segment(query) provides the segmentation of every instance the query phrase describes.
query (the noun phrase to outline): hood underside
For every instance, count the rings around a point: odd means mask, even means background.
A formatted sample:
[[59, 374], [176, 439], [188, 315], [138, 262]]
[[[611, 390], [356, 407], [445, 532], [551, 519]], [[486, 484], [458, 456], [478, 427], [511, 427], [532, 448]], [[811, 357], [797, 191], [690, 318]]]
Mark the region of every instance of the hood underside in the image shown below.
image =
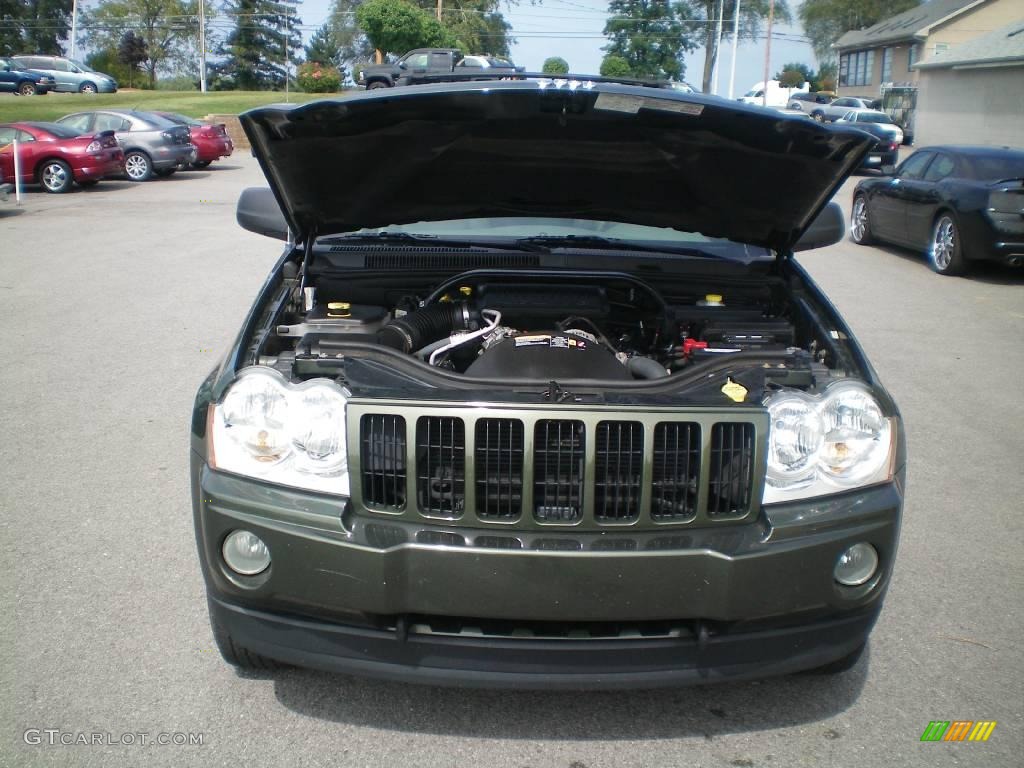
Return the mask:
[[493, 81], [381, 89], [342, 99], [259, 108], [241, 115], [241, 122], [298, 243], [315, 236], [424, 221], [512, 216], [590, 219], [665, 227], [787, 252], [876, 140], [854, 128], [828, 127], [759, 107], [676, 91], [619, 85], [583, 83], [577, 87], [539, 81]]

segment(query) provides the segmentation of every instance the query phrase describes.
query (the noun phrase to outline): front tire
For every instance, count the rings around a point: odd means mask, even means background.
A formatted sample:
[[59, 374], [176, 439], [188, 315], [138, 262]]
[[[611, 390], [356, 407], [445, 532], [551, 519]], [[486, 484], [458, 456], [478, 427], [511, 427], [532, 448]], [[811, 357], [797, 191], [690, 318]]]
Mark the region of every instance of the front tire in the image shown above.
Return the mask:
[[211, 628], [216, 645], [224, 660], [228, 663], [240, 669], [272, 671], [284, 668], [286, 665], [252, 651], [238, 644], [229, 633], [216, 619], [212, 607], [208, 602]]
[[69, 165], [61, 160], [54, 159], [45, 161], [38, 170], [38, 181], [46, 192], [57, 194], [65, 193], [70, 190], [73, 182], [73, 174]]
[[867, 202], [865, 196], [861, 195], [857, 195], [854, 200], [851, 216], [851, 234], [853, 241], [859, 245], [869, 245], [875, 241], [870, 229]]
[[38, 90], [34, 84], [30, 82], [24, 82], [18, 86], [17, 93], [22, 96], [30, 96], [38, 94]]
[[79, 92], [85, 94], [97, 94], [97, 89], [96, 85], [90, 82], [84, 82], [79, 88]]
[[148, 156], [144, 152], [138, 151], [129, 151], [125, 157], [125, 172], [129, 179], [134, 182], [141, 182], [149, 180], [153, 174], [152, 162]]
[[957, 223], [954, 216], [951, 212], [944, 212], [938, 216], [933, 226], [931, 241], [928, 254], [932, 268], [940, 274], [950, 276], [963, 275], [967, 270], [967, 265], [963, 253], [962, 241]]

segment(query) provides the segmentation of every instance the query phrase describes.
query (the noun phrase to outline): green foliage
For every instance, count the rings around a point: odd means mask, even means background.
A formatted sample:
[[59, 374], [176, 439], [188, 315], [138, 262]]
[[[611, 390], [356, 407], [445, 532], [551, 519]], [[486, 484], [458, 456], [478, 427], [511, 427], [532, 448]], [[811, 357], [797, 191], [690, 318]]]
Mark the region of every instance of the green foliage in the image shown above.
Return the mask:
[[[441, 24], [452, 34], [457, 46], [466, 53], [484, 53], [505, 57], [509, 55], [512, 40], [509, 36], [511, 28], [500, 11], [501, 0], [443, 0]], [[411, 0], [419, 7], [436, 18], [436, 0]]]
[[625, 59], [620, 56], [609, 54], [604, 57], [600, 66], [600, 75], [608, 77], [631, 77], [633, 74], [629, 64]]
[[675, 2], [663, 0], [611, 0], [609, 7], [610, 17], [606, 22], [604, 33], [611, 42], [601, 50], [624, 59], [636, 76], [680, 80], [686, 71], [682, 56], [699, 46], [692, 24], [688, 22], [694, 12], [689, 2], [682, 0]]
[[85, 59], [86, 64], [97, 71], [110, 75], [115, 78], [122, 87], [127, 86], [131, 82], [133, 74], [129, 67], [120, 61], [115, 50], [100, 49], [88, 55]]
[[436, 18], [420, 8], [404, 0], [369, 0], [356, 8], [356, 20], [373, 46], [383, 52], [401, 55], [410, 50], [422, 47], [456, 47], [457, 42], [452, 34], [439, 23]]
[[570, 70], [568, 62], [563, 58], [557, 57], [550, 57], [545, 59], [542, 66], [542, 72], [546, 74], [568, 74]]
[[814, 51], [819, 60], [829, 62], [835, 60], [835, 53], [832, 46], [845, 32], [870, 26], [920, 4], [920, 0], [804, 0], [798, 14], [806, 34], [811, 40]]
[[339, 90], [342, 78], [339, 70], [335, 67], [317, 62], [306, 62], [298, 67], [296, 81], [299, 87], [306, 93], [334, 93]]
[[[134, 75], [138, 73], [139, 66], [149, 58], [145, 41], [131, 30], [127, 30], [122, 37], [117, 47], [117, 60], [128, 70], [128, 87], [134, 87]], [[123, 79], [118, 81], [124, 83]]]
[[214, 69], [216, 87], [221, 88], [234, 88], [245, 90], [284, 89], [286, 74], [285, 63], [298, 61], [301, 48], [300, 19], [295, 10], [298, 0], [229, 0], [228, 9], [236, 16], [235, 27], [228, 35], [222, 47], [225, 60]]
[[313, 34], [305, 48], [305, 57], [308, 62], [315, 62], [337, 68], [342, 67], [342, 59], [341, 48], [329, 23], [325, 23]]
[[180, 92], [195, 91], [199, 91], [199, 83], [197, 78], [189, 75], [178, 75], [169, 77], [163, 77], [157, 82], [157, 91], [176, 91]]
[[0, 55], [34, 54], [63, 55], [62, 42], [68, 39], [71, 19], [72, 0], [0, 0]]
[[332, 0], [331, 11], [327, 23], [330, 27], [333, 37], [339, 48], [339, 65], [348, 68], [354, 77], [358, 76], [355, 68], [358, 63], [369, 61], [374, 53], [374, 49], [355, 19], [355, 10], [364, 0]]
[[812, 84], [812, 90], [832, 91], [836, 91], [838, 72], [838, 67], [833, 61], [822, 65], [818, 71], [816, 79]]
[[143, 42], [147, 57], [140, 62], [147, 73], [150, 87], [155, 87], [157, 71], [170, 62], [189, 35], [190, 29], [181, 23], [181, 18], [196, 12], [197, 6], [193, 0], [101, 0], [93, 10], [84, 13], [82, 27], [89, 46], [94, 50], [107, 50], [115, 55], [126, 33], [131, 29]]

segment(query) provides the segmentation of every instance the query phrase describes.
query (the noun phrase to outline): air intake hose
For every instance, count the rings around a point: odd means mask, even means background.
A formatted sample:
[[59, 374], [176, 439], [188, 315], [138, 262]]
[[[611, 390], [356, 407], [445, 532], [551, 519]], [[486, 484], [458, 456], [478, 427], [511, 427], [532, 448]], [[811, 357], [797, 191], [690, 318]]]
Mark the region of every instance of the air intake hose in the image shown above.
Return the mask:
[[391, 321], [378, 331], [377, 338], [379, 343], [407, 353], [411, 353], [431, 343], [456, 332], [473, 330], [479, 327], [479, 315], [465, 302], [433, 304]]

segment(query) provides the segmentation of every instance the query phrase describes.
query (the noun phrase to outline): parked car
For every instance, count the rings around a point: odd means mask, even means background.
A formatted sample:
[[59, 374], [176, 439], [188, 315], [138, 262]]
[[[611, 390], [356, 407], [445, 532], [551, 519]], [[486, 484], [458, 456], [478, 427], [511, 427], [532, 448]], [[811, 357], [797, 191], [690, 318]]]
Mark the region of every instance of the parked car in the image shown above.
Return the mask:
[[871, 100], [851, 97], [844, 97], [833, 100], [828, 105], [817, 105], [810, 110], [811, 116], [819, 122], [833, 122], [843, 117], [851, 110], [870, 109]]
[[1024, 266], [1024, 151], [1003, 147], [936, 146], [919, 149], [900, 165], [891, 178], [863, 179], [855, 188], [850, 232], [855, 243], [867, 244], [880, 240], [925, 253], [933, 269], [943, 275], [964, 274], [975, 260], [991, 260], [1018, 267]]
[[243, 228], [289, 241], [227, 352], [199, 388], [191, 418], [191, 501], [214, 638], [228, 663], [267, 668], [279, 662], [432, 683], [546, 687], [676, 686], [817, 669], [834, 673], [855, 664], [882, 605], [896, 553], [905, 479], [904, 432], [897, 409], [843, 319], [791, 253], [840, 241], [847, 229], [837, 203], [826, 203], [874, 140], [859, 129], [821, 126], [716, 97], [616, 83], [516, 80], [493, 85], [468, 81], [412, 90], [393, 100], [366, 92], [341, 100], [261, 107], [240, 116], [270, 186], [243, 192], [236, 215]]
[[793, 94], [790, 98], [787, 106], [791, 110], [799, 110], [804, 112], [810, 114], [815, 105], [828, 105], [835, 97], [829, 92], [799, 92]]
[[22, 68], [41, 72], [53, 78], [57, 84], [54, 90], [60, 92], [107, 93], [117, 92], [118, 82], [111, 76], [94, 70], [82, 63], [62, 56], [18, 55], [12, 57], [13, 61]]
[[191, 143], [189, 129], [152, 113], [128, 110], [99, 110], [76, 113], [60, 118], [57, 122], [83, 133], [110, 130], [114, 131], [125, 155], [125, 174], [131, 181], [145, 181], [154, 176], [166, 177], [196, 160], [196, 147]]
[[10, 59], [0, 56], [0, 93], [9, 92], [24, 96], [35, 95], [45, 95], [55, 88], [56, 84], [52, 78], [42, 73], [22, 69]]
[[485, 75], [490, 79], [497, 75], [516, 76], [523, 68], [517, 67], [509, 60], [497, 57], [476, 55], [469, 57], [468, 63], [463, 64], [467, 59], [459, 50], [443, 48], [423, 48], [412, 50], [393, 63], [364, 65], [359, 71], [357, 77], [358, 84], [369, 90], [387, 87], [443, 82], [466, 79], [470, 80], [477, 75]]
[[876, 143], [869, 154], [864, 158], [862, 166], [866, 168], [887, 168], [891, 171], [898, 161], [898, 151], [903, 139], [903, 133], [899, 126], [893, 124], [891, 118], [883, 112], [868, 110], [851, 110], [834, 123], [838, 124], [847, 124], [868, 132], [876, 137]]
[[14, 189], [13, 184], [6, 182], [4, 173], [2, 168], [0, 168], [0, 202], [7, 202], [9, 195]]
[[772, 107], [785, 107], [796, 94], [807, 92], [810, 86], [809, 82], [804, 82], [800, 87], [783, 87], [779, 80], [757, 81], [745, 94], [737, 99], [742, 103]]
[[124, 174], [125, 157], [112, 130], [107, 130], [83, 135], [76, 129], [55, 123], [41, 122], [17, 122], [0, 125], [0, 162], [8, 178], [14, 179], [13, 141], [17, 139], [21, 174], [20, 181], [24, 184], [38, 183], [49, 193], [63, 193], [70, 190], [74, 181], [83, 186], [91, 186], [103, 179]]
[[189, 128], [191, 141], [196, 148], [196, 158], [191, 165], [197, 168], [204, 168], [208, 166], [214, 161], [231, 155], [233, 151], [233, 144], [227, 133], [225, 124], [216, 125], [180, 114], [160, 111], [155, 111], [152, 113], [171, 121]]

